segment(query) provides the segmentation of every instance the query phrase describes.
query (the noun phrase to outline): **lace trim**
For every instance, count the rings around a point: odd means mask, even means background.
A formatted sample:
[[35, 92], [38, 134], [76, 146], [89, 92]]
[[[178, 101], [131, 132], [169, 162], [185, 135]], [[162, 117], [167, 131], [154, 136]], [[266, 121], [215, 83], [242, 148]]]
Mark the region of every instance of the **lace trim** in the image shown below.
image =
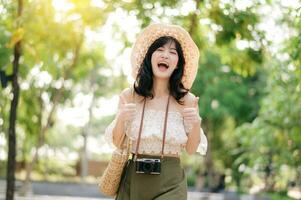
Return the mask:
[[[142, 130], [140, 144], [138, 153], [143, 154], [161, 154], [163, 131], [164, 119], [165, 115], [165, 111], [150, 109], [146, 109], [144, 115], [143, 129]], [[165, 141], [164, 154], [174, 154], [178, 155], [185, 146], [188, 138], [187, 135], [191, 130], [193, 128], [189, 124], [185, 124], [182, 116], [180, 112], [176, 111], [169, 111], [167, 122], [166, 139]], [[132, 122], [125, 124], [126, 134], [131, 138], [132, 142], [132, 152], [135, 152], [136, 148], [136, 143], [138, 136], [139, 127], [140, 127], [141, 114], [138, 114]], [[109, 144], [113, 147], [113, 136], [112, 132], [116, 124], [116, 117], [108, 126], [105, 131], [105, 137]], [[206, 136], [201, 128], [201, 141], [198, 147], [197, 152], [202, 155], [206, 154], [208, 142]]]
[[[144, 115], [143, 126], [141, 136], [141, 138], [148, 138], [154, 136], [162, 139], [163, 135], [163, 129], [164, 123], [165, 111], [150, 109], [146, 109]], [[186, 131], [184, 125], [182, 116], [179, 112], [175, 111], [169, 111], [168, 116], [167, 122], [166, 137], [166, 142], [171, 141], [179, 144], [186, 143], [187, 139]], [[138, 114], [131, 123], [131, 127], [128, 133], [131, 138], [135, 140], [138, 138], [138, 134], [140, 126], [141, 114]]]
[[[162, 138], [159, 138], [155, 136], [150, 137], [146, 138], [140, 140], [140, 143], [138, 153], [143, 154], [161, 154], [162, 144]], [[181, 151], [185, 146], [185, 144], [184, 144], [165, 142], [164, 149], [164, 154], [179, 154]], [[136, 151], [137, 141], [138, 140], [133, 140], [132, 145], [132, 152], [134, 152]]]

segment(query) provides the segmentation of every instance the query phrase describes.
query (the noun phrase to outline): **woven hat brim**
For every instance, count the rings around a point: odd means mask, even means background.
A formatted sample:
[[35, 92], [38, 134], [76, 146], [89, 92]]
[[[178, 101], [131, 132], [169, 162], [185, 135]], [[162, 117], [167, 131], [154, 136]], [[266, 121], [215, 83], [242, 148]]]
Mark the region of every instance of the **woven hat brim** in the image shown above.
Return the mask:
[[182, 82], [185, 88], [190, 89], [195, 79], [197, 73], [199, 57], [199, 50], [187, 31], [181, 27], [177, 25], [157, 24], [152, 24], [147, 27], [139, 34], [133, 47], [131, 56], [132, 70], [132, 75], [134, 79], [136, 79], [139, 69], [147, 52], [148, 49], [155, 40], [163, 36], [169, 36], [174, 38], [179, 41], [182, 48], [185, 61], [183, 77], [182, 78]]

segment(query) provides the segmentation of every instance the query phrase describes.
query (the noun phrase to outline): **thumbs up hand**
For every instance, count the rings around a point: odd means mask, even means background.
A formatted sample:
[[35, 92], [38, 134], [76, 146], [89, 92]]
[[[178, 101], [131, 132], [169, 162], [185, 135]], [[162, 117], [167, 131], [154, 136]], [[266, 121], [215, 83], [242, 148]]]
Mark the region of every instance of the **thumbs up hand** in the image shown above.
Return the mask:
[[132, 103], [127, 103], [126, 99], [121, 95], [120, 96], [120, 104], [118, 117], [121, 121], [126, 122], [132, 121], [134, 119], [136, 112], [136, 104]]
[[201, 119], [199, 115], [199, 110], [198, 105], [199, 97], [197, 97], [196, 96], [195, 101], [192, 107], [185, 107], [182, 112], [182, 114], [184, 119], [184, 123], [192, 125], [192, 126], [197, 124], [201, 124]]

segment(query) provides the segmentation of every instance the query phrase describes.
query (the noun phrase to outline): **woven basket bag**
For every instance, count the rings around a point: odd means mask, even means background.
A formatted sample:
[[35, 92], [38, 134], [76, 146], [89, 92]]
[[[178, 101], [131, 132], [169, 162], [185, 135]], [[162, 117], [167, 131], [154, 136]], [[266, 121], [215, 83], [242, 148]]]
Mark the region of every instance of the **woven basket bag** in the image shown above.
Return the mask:
[[[131, 145], [131, 139], [124, 134], [122, 139], [121, 140], [121, 149], [117, 148], [112, 154], [111, 160], [110, 161], [107, 167], [101, 177], [99, 178], [98, 185], [100, 192], [108, 196], [116, 196], [119, 188], [121, 179], [122, 173], [127, 162], [129, 157]], [[134, 90], [132, 86], [131, 91], [132, 97], [131, 102], [134, 102]], [[131, 123], [127, 129], [128, 130], [130, 129]]]
[[115, 196], [117, 193], [120, 183], [122, 173], [126, 163], [127, 162], [129, 157], [130, 140], [127, 136], [126, 144], [126, 148], [122, 149], [116, 149], [113, 153], [110, 161], [107, 167], [101, 177], [99, 178], [98, 185], [100, 192], [107, 196]]

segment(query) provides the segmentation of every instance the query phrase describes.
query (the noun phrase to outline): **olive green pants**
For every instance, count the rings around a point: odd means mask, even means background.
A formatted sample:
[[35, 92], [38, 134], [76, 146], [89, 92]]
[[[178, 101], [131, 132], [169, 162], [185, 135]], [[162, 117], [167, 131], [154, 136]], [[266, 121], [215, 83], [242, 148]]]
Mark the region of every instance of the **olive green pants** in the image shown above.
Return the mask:
[[130, 160], [125, 170], [126, 170], [122, 178], [121, 183], [118, 194], [116, 198], [118, 200], [187, 200], [187, 186], [186, 177], [183, 169], [180, 164], [180, 158], [166, 157], [161, 160], [161, 174], [159, 175], [142, 174], [136, 173], [135, 169], [135, 165], [134, 161]]

